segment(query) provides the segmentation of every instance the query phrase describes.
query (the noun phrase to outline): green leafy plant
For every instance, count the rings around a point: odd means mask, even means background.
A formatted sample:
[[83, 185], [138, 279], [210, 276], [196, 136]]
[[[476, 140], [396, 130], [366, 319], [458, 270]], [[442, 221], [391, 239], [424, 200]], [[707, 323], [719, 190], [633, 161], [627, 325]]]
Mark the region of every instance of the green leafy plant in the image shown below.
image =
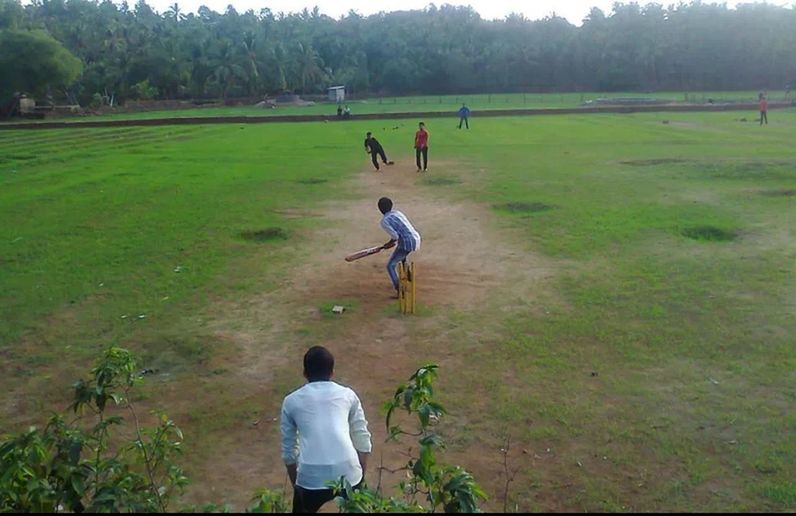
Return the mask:
[[[110, 347], [91, 371], [90, 379], [74, 383], [74, 397], [69, 409], [75, 417], [69, 422], [61, 415], [54, 415], [42, 430], [32, 427], [27, 432], [0, 443], [0, 463], [4, 472], [0, 479], [0, 512], [162, 512], [166, 510], [173, 495], [180, 492], [188, 480], [174, 460], [180, 454], [183, 436], [178, 427], [164, 414], [159, 414], [157, 426], [146, 428], [141, 425], [131, 398], [131, 391], [140, 381], [135, 360], [130, 352], [122, 348]], [[126, 422], [117, 412], [125, 411], [131, 415], [135, 437], [129, 442], [118, 443], [112, 439], [112, 430]]]
[[251, 504], [246, 513], [287, 513], [289, 508], [283, 493], [267, 489], [259, 489], [251, 501]]
[[[77, 381], [73, 386], [73, 399], [66, 413], [53, 415], [42, 430], [34, 427], [0, 442], [0, 512], [165, 512], [189, 481], [176, 461], [182, 452], [183, 433], [166, 414], [157, 413], [155, 426], [143, 427], [132, 400], [135, 387], [143, 380], [134, 356], [124, 348], [112, 347], [105, 351], [90, 372], [89, 378]], [[389, 441], [398, 441], [401, 436], [414, 436], [420, 445], [418, 453], [396, 471], [405, 471], [408, 479], [399, 483], [400, 497], [385, 497], [381, 491], [381, 472], [388, 469], [380, 465], [378, 489], [355, 489], [343, 479], [335, 484], [336, 500], [341, 512], [413, 512], [479, 512], [478, 503], [487, 497], [467, 471], [458, 466], [439, 464], [437, 454], [444, 449], [444, 440], [433, 429], [447, 411], [434, 398], [433, 382], [437, 373], [437, 365], [427, 365], [417, 370], [385, 406]], [[246, 513], [284, 513], [289, 507], [283, 492], [261, 489], [256, 492]], [[232, 509], [227, 505], [209, 504], [185, 507], [186, 512], [228, 513]], [[416, 431], [410, 432], [393, 423], [400, 411], [417, 418]], [[130, 422], [134, 436], [126, 441], [114, 435], [114, 430]]]
[[[408, 478], [399, 483], [402, 498], [384, 497], [378, 487], [375, 491], [367, 488], [356, 490], [343, 479], [333, 485], [337, 494], [336, 501], [341, 512], [436, 512], [441, 508], [447, 513], [460, 513], [479, 512], [479, 502], [486, 499], [486, 495], [469, 472], [458, 466], [438, 463], [438, 453], [445, 449], [444, 439], [433, 429], [446, 413], [445, 408], [434, 399], [433, 383], [437, 375], [438, 365], [430, 364], [419, 369], [410, 377], [408, 382], [398, 387], [392, 399], [385, 404], [388, 442], [397, 442], [402, 435], [416, 438], [420, 448], [415, 456], [410, 453], [410, 459], [405, 465], [395, 470], [390, 470], [380, 465], [379, 476], [385, 470], [394, 472], [405, 471]], [[393, 424], [399, 412], [416, 417], [416, 431], [408, 431], [398, 424]]]

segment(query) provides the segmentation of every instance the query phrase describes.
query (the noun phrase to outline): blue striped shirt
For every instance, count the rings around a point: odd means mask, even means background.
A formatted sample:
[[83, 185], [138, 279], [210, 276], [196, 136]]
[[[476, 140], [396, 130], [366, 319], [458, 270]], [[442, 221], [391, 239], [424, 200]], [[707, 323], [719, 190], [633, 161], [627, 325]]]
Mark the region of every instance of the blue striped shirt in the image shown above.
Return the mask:
[[421, 239], [419, 234], [412, 225], [403, 213], [397, 210], [391, 210], [383, 216], [381, 223], [382, 228], [391, 236], [391, 238], [398, 241], [398, 248], [407, 251], [417, 251], [420, 247]]

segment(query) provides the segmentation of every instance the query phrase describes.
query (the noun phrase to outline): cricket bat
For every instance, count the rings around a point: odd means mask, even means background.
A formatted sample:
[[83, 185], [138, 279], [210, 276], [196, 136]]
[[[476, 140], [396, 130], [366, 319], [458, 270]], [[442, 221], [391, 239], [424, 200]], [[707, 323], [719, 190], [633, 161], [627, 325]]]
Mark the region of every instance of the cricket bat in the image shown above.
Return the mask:
[[345, 257], [345, 259], [348, 263], [370, 255], [375, 254], [386, 248], [382, 245], [377, 246], [364, 249], [351, 254]]

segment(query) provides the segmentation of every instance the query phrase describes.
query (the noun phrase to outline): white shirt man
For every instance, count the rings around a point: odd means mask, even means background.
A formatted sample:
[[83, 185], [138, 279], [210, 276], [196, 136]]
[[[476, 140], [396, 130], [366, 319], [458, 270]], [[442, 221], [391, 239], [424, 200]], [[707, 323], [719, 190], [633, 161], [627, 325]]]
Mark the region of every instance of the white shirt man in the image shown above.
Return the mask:
[[333, 499], [333, 492], [327, 485], [344, 477], [352, 486], [358, 486], [363, 480], [368, 456], [372, 449], [371, 436], [360, 400], [354, 391], [332, 381], [334, 358], [324, 347], [314, 346], [306, 353], [304, 359], [304, 374], [309, 382], [287, 396], [283, 403], [281, 416], [282, 456], [294, 487], [293, 513], [316, 512], [325, 503]]

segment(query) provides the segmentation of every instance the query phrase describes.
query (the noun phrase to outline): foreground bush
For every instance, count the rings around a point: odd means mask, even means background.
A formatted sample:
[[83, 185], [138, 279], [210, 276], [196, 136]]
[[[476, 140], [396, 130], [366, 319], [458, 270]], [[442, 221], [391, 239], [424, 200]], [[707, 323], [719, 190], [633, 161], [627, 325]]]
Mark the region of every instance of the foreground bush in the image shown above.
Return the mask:
[[[0, 512], [167, 512], [189, 481], [177, 461], [182, 451], [182, 432], [166, 414], [158, 413], [157, 426], [143, 427], [131, 399], [133, 390], [143, 380], [135, 359], [126, 349], [112, 347], [106, 351], [91, 370], [89, 380], [81, 380], [73, 385], [73, 399], [66, 414], [55, 414], [42, 429], [34, 427], [0, 442]], [[386, 405], [386, 423], [391, 442], [402, 436], [415, 436], [419, 444], [418, 455], [396, 470], [378, 466], [379, 484], [375, 490], [367, 488], [357, 491], [343, 481], [334, 484], [338, 494], [336, 501], [341, 512], [478, 512], [478, 503], [486, 497], [470, 474], [461, 467], [437, 464], [437, 453], [444, 448], [444, 441], [432, 429], [446, 412], [433, 398], [433, 384], [438, 366], [428, 365], [415, 372]], [[264, 489], [256, 493], [247, 512], [258, 513], [286, 512], [289, 508], [283, 493]], [[400, 495], [385, 497], [381, 489], [381, 473], [385, 470], [406, 472], [406, 479], [399, 484]], [[408, 432], [391, 423], [399, 410], [417, 417], [417, 432]], [[229, 506], [208, 505], [183, 509], [209, 512], [230, 512]], [[128, 441], [120, 440], [112, 431], [123, 426], [131, 428], [133, 437]]]

